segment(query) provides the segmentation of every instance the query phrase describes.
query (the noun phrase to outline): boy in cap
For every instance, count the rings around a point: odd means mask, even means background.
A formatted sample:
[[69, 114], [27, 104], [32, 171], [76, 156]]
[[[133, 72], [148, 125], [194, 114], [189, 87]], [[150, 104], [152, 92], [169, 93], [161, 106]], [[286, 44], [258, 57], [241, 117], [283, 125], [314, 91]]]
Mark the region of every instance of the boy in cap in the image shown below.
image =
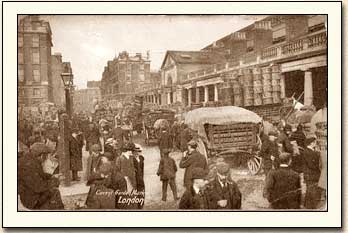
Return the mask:
[[180, 169], [181, 168], [185, 168], [184, 181], [184, 185], [186, 188], [190, 188], [192, 183], [192, 169], [195, 168], [201, 168], [204, 170], [208, 169], [207, 168], [207, 161], [204, 155], [203, 155], [199, 152], [197, 150], [198, 145], [196, 141], [192, 140], [187, 144], [187, 146], [188, 150], [184, 152], [184, 155], [181, 160], [179, 164]]
[[18, 179], [20, 200], [25, 207], [29, 209], [43, 209], [47, 210], [56, 209], [64, 209], [64, 206], [62, 202], [60, 193], [58, 188], [59, 186], [59, 180], [51, 175], [52, 174], [45, 173], [42, 164], [44, 164], [47, 159], [48, 155], [53, 152], [43, 143], [34, 143], [31, 147], [29, 153], [20, 158], [18, 170]]
[[241, 193], [237, 185], [231, 178], [230, 171], [230, 167], [227, 163], [223, 162], [218, 162], [216, 166], [216, 176], [214, 180], [209, 183], [209, 207], [212, 209], [241, 209], [241, 200], [242, 198]]
[[289, 168], [291, 161], [291, 154], [284, 152], [279, 155], [280, 168], [276, 170], [271, 170], [268, 174], [266, 178], [264, 191], [264, 195], [270, 203], [271, 208], [276, 209], [299, 209], [301, 202], [301, 188], [300, 177], [298, 173]]
[[175, 178], [176, 177], [177, 167], [174, 159], [170, 157], [169, 156], [169, 151], [164, 151], [162, 157], [161, 157], [158, 169], [157, 174], [162, 182], [162, 201], [166, 201], [167, 197], [167, 188], [168, 184], [169, 184], [173, 193], [174, 201], [178, 200], [177, 193]]
[[207, 183], [206, 178], [207, 173], [204, 169], [197, 167], [192, 169], [191, 177], [192, 181], [192, 185], [188, 188], [185, 191], [179, 202], [179, 209], [209, 209], [209, 204], [207, 195], [204, 189]]
[[271, 169], [277, 169], [279, 165], [278, 156], [279, 158], [279, 149], [278, 145], [276, 141], [278, 134], [274, 131], [270, 131], [268, 135], [269, 136], [268, 140], [265, 140], [261, 147], [260, 154], [260, 155], [263, 159], [263, 168], [266, 176]]

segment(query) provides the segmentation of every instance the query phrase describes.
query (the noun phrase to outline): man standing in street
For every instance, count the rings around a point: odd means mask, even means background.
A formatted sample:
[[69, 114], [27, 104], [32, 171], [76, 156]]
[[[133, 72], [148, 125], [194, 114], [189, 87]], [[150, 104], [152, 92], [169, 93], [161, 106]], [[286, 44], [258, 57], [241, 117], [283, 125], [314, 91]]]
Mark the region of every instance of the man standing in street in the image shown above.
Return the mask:
[[81, 177], [78, 177], [78, 171], [82, 171], [82, 153], [83, 141], [82, 137], [78, 134], [78, 130], [79, 129], [76, 128], [72, 129], [72, 134], [69, 139], [70, 168], [72, 172], [72, 180], [75, 181], [79, 181]]
[[260, 155], [263, 159], [263, 168], [266, 176], [271, 169], [277, 169], [279, 165], [279, 157], [278, 159], [279, 154], [279, 150], [278, 145], [276, 141], [277, 137], [277, 133], [273, 131], [270, 131], [268, 135], [269, 135], [269, 139], [266, 139], [262, 144], [260, 152]]
[[266, 178], [264, 191], [264, 195], [270, 203], [271, 209], [299, 209], [301, 202], [301, 188], [300, 177], [298, 173], [289, 168], [291, 161], [291, 154], [284, 152], [279, 155], [280, 168], [275, 170], [271, 170], [268, 174]]
[[207, 170], [207, 161], [204, 155], [197, 151], [197, 147], [198, 145], [196, 141], [191, 140], [187, 145], [188, 151], [185, 151], [183, 157], [180, 162], [179, 167], [181, 168], [185, 168], [184, 181], [184, 186], [189, 189], [192, 185], [192, 170], [195, 168], [202, 168], [203, 170]]
[[321, 198], [321, 194], [322, 190], [318, 187], [318, 183], [320, 176], [321, 171], [320, 168], [320, 153], [314, 149], [316, 145], [316, 140], [313, 136], [305, 140], [306, 147], [304, 151], [303, 162], [303, 166], [304, 178], [306, 185], [305, 203], [304, 204], [305, 208], [310, 209], [315, 209], [317, 208]]
[[208, 197], [207, 196], [206, 191], [205, 193], [204, 188], [207, 182], [205, 178], [207, 174], [205, 170], [201, 168], [195, 167], [197, 168], [192, 169], [191, 178], [191, 184], [186, 190], [180, 200], [179, 205], [179, 209], [209, 209]]
[[167, 128], [163, 128], [161, 134], [160, 132], [159, 140], [158, 144], [159, 144], [160, 155], [162, 159], [164, 153], [169, 152], [171, 151], [173, 144], [172, 138]]
[[[133, 153], [133, 158], [135, 169], [136, 178], [136, 182], [137, 184], [136, 189], [138, 193], [138, 198], [143, 198], [141, 199], [145, 200], [145, 191], [144, 172], [144, 156], [140, 153], [142, 153], [142, 149], [140, 145], [136, 144], [135, 145], [135, 149]], [[138, 208], [141, 209], [143, 208], [144, 202], [140, 203], [139, 202]]]
[[230, 172], [230, 167], [227, 163], [223, 162], [218, 162], [216, 166], [217, 172], [215, 179], [208, 184], [209, 190], [209, 209], [241, 209], [241, 202], [242, 198], [241, 193], [236, 183], [231, 179]]

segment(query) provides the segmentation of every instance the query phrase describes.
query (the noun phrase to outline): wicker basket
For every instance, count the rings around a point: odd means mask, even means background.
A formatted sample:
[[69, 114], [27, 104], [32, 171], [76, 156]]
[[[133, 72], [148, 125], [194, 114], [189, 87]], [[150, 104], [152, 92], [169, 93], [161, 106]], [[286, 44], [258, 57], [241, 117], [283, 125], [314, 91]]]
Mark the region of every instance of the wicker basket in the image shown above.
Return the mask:
[[254, 103], [254, 98], [253, 97], [249, 98], [251, 97], [247, 98], [245, 98], [244, 101], [244, 106], [252, 106]]
[[272, 85], [263, 85], [263, 91], [266, 92], [272, 92], [273, 90]]
[[272, 81], [271, 82], [273, 86], [280, 85], [280, 79], [272, 79]]
[[264, 97], [263, 100], [263, 104], [273, 104], [273, 97]]
[[254, 94], [254, 104], [255, 106], [259, 106], [262, 105], [263, 101], [262, 103], [262, 95]]
[[243, 99], [242, 95], [238, 94], [235, 94], [234, 97], [234, 105], [237, 106], [243, 106]]
[[263, 92], [263, 86], [261, 85], [254, 85], [254, 90], [253, 88], [254, 92], [254, 93], [258, 94], [262, 94]]
[[275, 92], [280, 92], [281, 90], [281, 86], [279, 85], [272, 85], [272, 91]]
[[280, 93], [281, 92], [272, 92], [273, 102], [274, 103], [280, 103], [281, 102]]

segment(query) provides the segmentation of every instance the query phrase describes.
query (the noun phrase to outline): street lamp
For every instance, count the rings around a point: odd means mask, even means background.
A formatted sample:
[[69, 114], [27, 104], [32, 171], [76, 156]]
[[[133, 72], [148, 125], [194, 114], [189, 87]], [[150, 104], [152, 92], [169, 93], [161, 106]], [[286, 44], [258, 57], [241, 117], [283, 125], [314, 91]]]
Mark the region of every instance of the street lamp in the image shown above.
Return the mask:
[[73, 85], [73, 77], [72, 70], [69, 64], [70, 63], [63, 63], [64, 65], [63, 69], [63, 73], [61, 73], [61, 77], [64, 85], [65, 90], [66, 106], [66, 110], [67, 114], [71, 119], [71, 105], [70, 90]]

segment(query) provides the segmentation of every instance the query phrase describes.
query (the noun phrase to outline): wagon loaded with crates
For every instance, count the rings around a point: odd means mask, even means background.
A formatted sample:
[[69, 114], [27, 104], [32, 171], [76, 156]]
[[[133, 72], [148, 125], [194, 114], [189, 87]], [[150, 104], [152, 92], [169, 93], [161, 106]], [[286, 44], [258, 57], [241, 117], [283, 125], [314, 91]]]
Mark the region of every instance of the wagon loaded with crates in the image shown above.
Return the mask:
[[[143, 113], [143, 131], [145, 135], [145, 142], [147, 146], [149, 144], [151, 140], [157, 140], [160, 127], [157, 127], [157, 125], [162, 125], [162, 121], [164, 125], [165, 124], [168, 124], [169, 126], [173, 124], [175, 116], [175, 112], [165, 109], [159, 109], [155, 110], [151, 110], [145, 111]], [[155, 128], [155, 124], [156, 122], [156, 126]]]
[[199, 108], [191, 111], [186, 114], [185, 121], [189, 128], [196, 132], [198, 136], [198, 150], [208, 158], [206, 159], [222, 158], [233, 166], [236, 166], [235, 162], [237, 157], [246, 162], [238, 165], [247, 166], [251, 174], [257, 174], [261, 169], [262, 163], [262, 159], [257, 155], [260, 147], [260, 141], [258, 136], [259, 128], [262, 119], [255, 113], [240, 107], [232, 106], [225, 106], [223, 107], [211, 107]]

